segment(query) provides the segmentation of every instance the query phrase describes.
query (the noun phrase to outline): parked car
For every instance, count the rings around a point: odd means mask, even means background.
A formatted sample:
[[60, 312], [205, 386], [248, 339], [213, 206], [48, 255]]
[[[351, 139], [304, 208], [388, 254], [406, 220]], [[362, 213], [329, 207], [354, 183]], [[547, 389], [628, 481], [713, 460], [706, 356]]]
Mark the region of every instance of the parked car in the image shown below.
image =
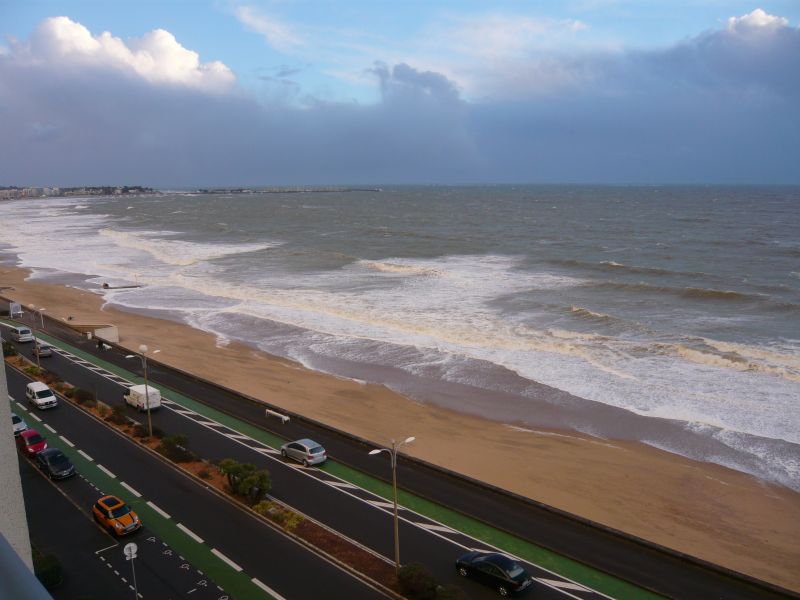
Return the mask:
[[46, 438], [42, 436], [39, 432], [34, 429], [27, 429], [19, 434], [16, 438], [17, 445], [20, 451], [24, 454], [30, 457], [34, 456], [47, 448]]
[[25, 326], [10, 326], [10, 338], [19, 343], [32, 342], [34, 339], [31, 329]]
[[40, 358], [51, 357], [53, 353], [53, 346], [46, 342], [38, 338], [35, 338], [34, 343], [33, 353]]
[[29, 428], [28, 427], [25, 421], [19, 416], [12, 412], [11, 414], [12, 418], [12, 425], [14, 436], [16, 437], [22, 432]]
[[75, 475], [75, 469], [70, 459], [60, 450], [56, 448], [48, 448], [35, 455], [35, 460], [38, 467], [52, 479], [63, 479]]
[[120, 499], [114, 496], [102, 496], [98, 501], [93, 504], [92, 509], [93, 516], [97, 522], [115, 536], [121, 536], [129, 534], [137, 530], [141, 527], [141, 522], [137, 514], [125, 503]]
[[57, 406], [58, 401], [52, 390], [45, 384], [39, 381], [35, 381], [28, 384], [26, 388], [26, 398], [38, 408], [41, 409], [53, 408]]
[[460, 557], [456, 562], [456, 569], [460, 576], [472, 578], [495, 589], [503, 597], [522, 591], [531, 585], [532, 579], [523, 567], [515, 560], [500, 553], [472, 551]]
[[284, 444], [281, 448], [281, 452], [282, 456], [291, 458], [301, 463], [306, 467], [324, 462], [327, 458], [325, 449], [321, 445], [314, 441], [307, 438]]

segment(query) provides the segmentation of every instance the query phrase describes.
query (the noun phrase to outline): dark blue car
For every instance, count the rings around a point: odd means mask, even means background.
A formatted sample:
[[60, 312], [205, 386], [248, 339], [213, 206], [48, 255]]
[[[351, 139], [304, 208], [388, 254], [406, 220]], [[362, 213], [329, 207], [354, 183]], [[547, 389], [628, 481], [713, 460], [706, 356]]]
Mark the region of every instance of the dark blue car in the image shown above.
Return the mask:
[[532, 579], [525, 569], [516, 561], [500, 553], [472, 551], [462, 556], [456, 561], [456, 569], [461, 576], [472, 578], [497, 590], [500, 595], [504, 597], [523, 591], [531, 585]]

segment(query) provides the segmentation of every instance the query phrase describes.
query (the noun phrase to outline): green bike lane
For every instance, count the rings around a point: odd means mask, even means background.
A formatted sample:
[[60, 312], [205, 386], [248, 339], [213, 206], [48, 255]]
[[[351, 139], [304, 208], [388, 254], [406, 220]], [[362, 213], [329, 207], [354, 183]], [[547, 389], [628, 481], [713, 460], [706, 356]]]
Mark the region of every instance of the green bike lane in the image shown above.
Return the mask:
[[[530, 562], [534, 563], [585, 586], [615, 598], [637, 600], [660, 598], [660, 596], [501, 530], [492, 527], [481, 521], [406, 491], [399, 490], [398, 500], [400, 505], [410, 510]], [[166, 398], [213, 421], [217, 422], [277, 450], [287, 440], [152, 381], [147, 384], [159, 389]], [[317, 467], [323, 471], [344, 481], [376, 494], [389, 502], [393, 498], [391, 485], [344, 464], [331, 459]], [[144, 383], [143, 378], [123, 368], [45, 334], [39, 332], [37, 336], [82, 359], [106, 370], [133, 383]]]
[[[206, 544], [195, 541], [183, 530], [178, 527], [178, 522], [166, 516], [160, 509], [152, 507], [149, 499], [143, 496], [136, 496], [119, 478], [111, 476], [90, 456], [85, 453], [67, 437], [49, 427], [43, 427], [46, 421], [19, 402], [12, 402], [12, 410], [25, 419], [30, 427], [37, 429], [47, 437], [50, 447], [57, 447], [67, 455], [75, 466], [78, 473], [104, 493], [117, 496], [124, 499], [139, 515], [145, 527], [188, 561], [191, 565], [224, 589], [226, 593], [235, 598], [254, 598], [275, 599], [262, 588], [258, 587], [243, 571], [236, 571], [216, 556]], [[80, 507], [83, 511], [87, 507]]]

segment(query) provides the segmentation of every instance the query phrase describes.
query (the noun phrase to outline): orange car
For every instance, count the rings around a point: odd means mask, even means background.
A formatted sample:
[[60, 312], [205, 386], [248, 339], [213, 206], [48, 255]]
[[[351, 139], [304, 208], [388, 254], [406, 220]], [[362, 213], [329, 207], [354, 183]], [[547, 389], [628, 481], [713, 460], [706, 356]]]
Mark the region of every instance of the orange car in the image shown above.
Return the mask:
[[108, 495], [100, 498], [92, 507], [93, 516], [98, 523], [109, 531], [114, 535], [121, 536], [131, 533], [137, 530], [141, 527], [141, 522], [137, 514], [126, 504], [120, 499], [114, 496]]

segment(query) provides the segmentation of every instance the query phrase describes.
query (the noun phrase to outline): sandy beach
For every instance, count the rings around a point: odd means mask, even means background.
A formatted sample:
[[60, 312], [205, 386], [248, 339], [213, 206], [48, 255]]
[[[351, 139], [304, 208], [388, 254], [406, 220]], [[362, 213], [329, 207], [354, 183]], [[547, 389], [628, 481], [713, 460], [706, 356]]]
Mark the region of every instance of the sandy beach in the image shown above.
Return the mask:
[[379, 385], [366, 385], [312, 371], [241, 344], [219, 347], [214, 336], [172, 321], [106, 308], [101, 295], [61, 285], [26, 282], [27, 271], [6, 265], [0, 268], [0, 285], [13, 287], [2, 294], [24, 305], [45, 306], [48, 317], [63, 319], [71, 315], [74, 323], [112, 323], [118, 326], [121, 344], [134, 349], [143, 343], [161, 350], [158, 360], [356, 435], [379, 443], [413, 434], [418, 440], [405, 449], [408, 454], [609, 526], [793, 590], [800, 590], [800, 493], [721, 466], [693, 461], [639, 443], [595, 438], [568, 431], [536, 429], [495, 422], [415, 402]]

